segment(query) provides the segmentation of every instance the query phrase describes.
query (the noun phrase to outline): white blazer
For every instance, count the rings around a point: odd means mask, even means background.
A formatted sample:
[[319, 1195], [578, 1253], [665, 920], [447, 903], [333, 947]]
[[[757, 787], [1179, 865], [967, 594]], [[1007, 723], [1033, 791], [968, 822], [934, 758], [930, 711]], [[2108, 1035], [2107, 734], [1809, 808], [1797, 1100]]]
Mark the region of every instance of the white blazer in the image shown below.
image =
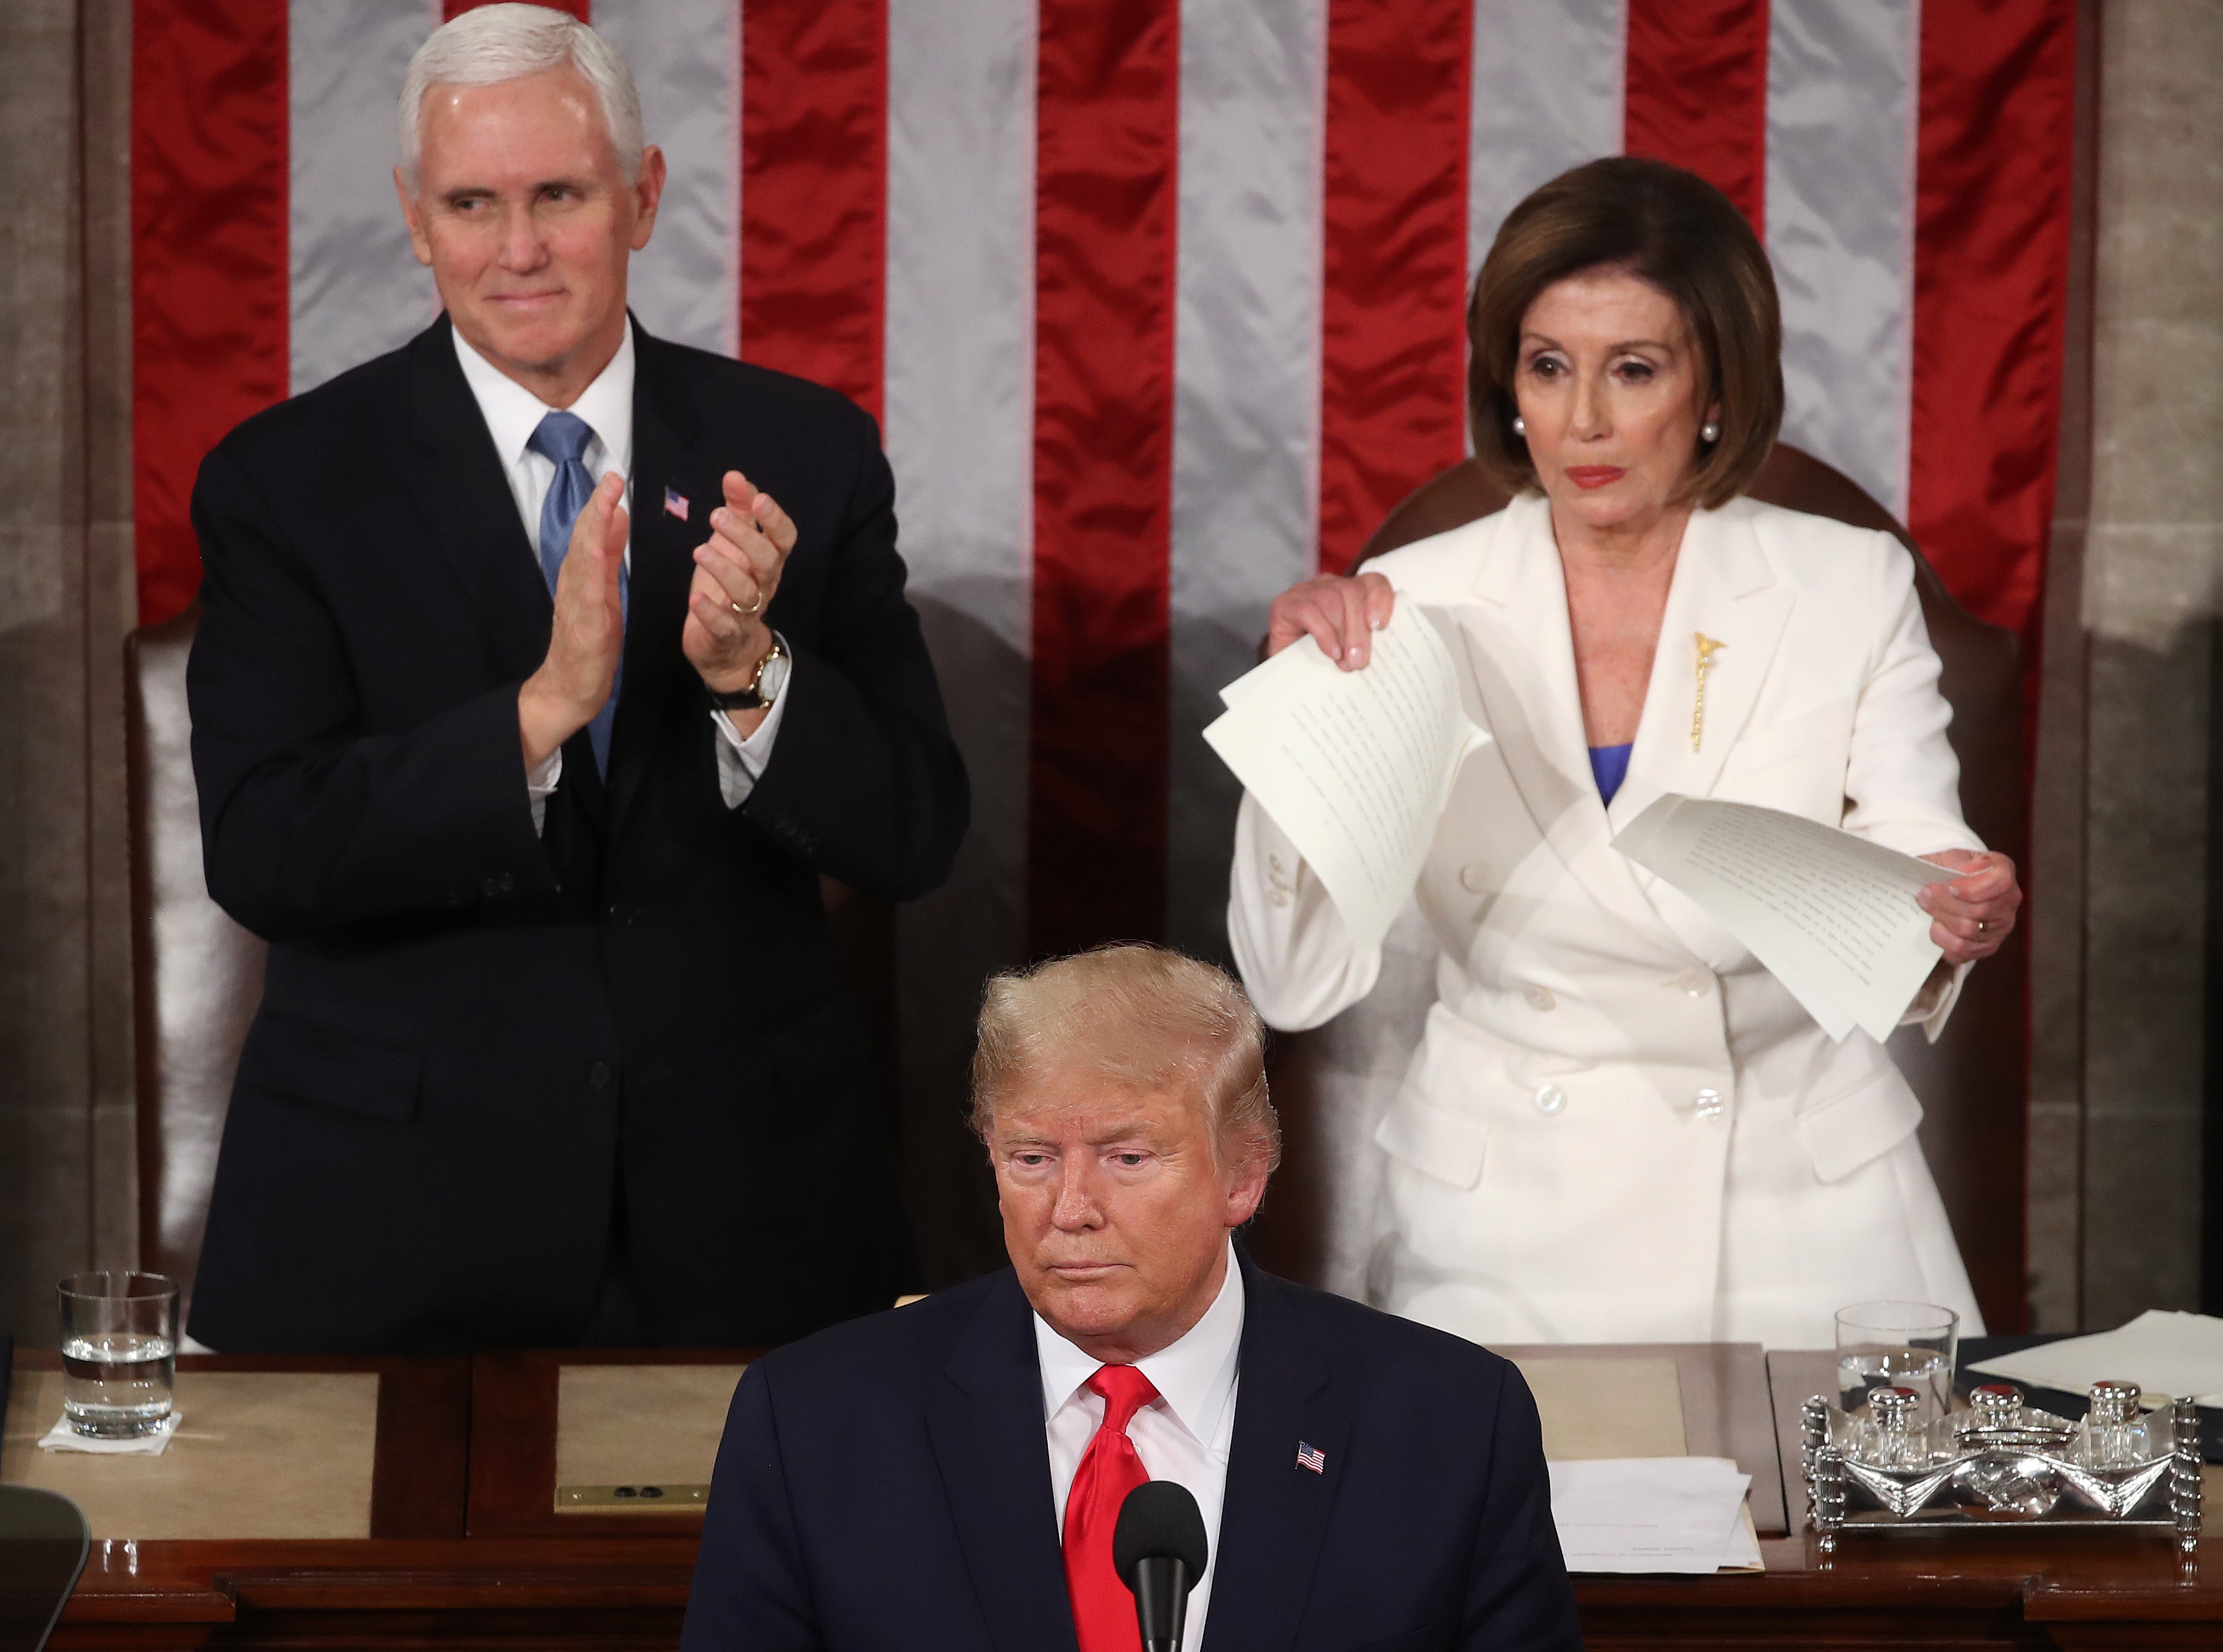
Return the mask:
[[[1760, 803], [1830, 823], [1911, 854], [1982, 847], [1962, 820], [1944, 702], [1905, 549], [1889, 536], [1743, 499], [1692, 515], [1681, 547], [1628, 774], [1609, 809], [1600, 800], [1587, 756], [1562, 572], [1546, 500], [1527, 494], [1500, 513], [1398, 550], [1372, 564], [1407, 600], [1451, 611], [1462, 640], [1469, 713], [1496, 738], [1461, 769], [1414, 895], [1439, 955], [1424, 1034], [1385, 1100], [1371, 1140], [1384, 1158], [1363, 1266], [1366, 1295], [1391, 1310], [1483, 1341], [1756, 1340], [1772, 1346], [1829, 1347], [1836, 1308], [1885, 1297], [1954, 1307], [1968, 1335], [1982, 1325], [1951, 1231], [1914, 1134], [1922, 1109], [1880, 1046], [1861, 1030], [1835, 1044], [1753, 956], [1697, 906], [1612, 850], [1608, 840], [1665, 791]], [[1250, 796], [1238, 813], [1229, 931], [1242, 976], [1264, 1019], [1285, 1031], [1315, 1027], [1369, 995], [1382, 952], [1352, 948], [1317, 877]], [[1708, 669], [1702, 742], [1691, 750], [1697, 632], [1723, 644]], [[1924, 1021], [1934, 1040], [1959, 992], [1957, 976]]]

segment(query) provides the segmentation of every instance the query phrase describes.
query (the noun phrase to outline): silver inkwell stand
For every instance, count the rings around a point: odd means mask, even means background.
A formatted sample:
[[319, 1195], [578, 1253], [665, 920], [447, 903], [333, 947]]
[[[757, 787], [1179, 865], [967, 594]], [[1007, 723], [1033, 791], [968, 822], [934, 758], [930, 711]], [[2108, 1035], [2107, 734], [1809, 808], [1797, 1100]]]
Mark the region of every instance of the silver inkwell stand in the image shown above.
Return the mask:
[[1848, 1413], [1820, 1395], [1803, 1405], [1803, 1459], [1812, 1524], [1823, 1553], [1836, 1553], [1842, 1533], [2017, 1528], [2139, 1528], [2169, 1533], [2186, 1556], [2198, 1548], [2201, 1516], [2201, 1451], [2197, 1410], [2188, 1397], [2144, 1412], [2136, 1385], [2103, 1381], [2092, 1385], [2088, 1416], [2076, 1423], [2026, 1404], [2018, 1388], [1999, 1383], [1974, 1389], [1968, 1410], [1931, 1420], [1922, 1417], [1914, 1389], [1888, 1386], [1870, 1391], [1864, 1412]]

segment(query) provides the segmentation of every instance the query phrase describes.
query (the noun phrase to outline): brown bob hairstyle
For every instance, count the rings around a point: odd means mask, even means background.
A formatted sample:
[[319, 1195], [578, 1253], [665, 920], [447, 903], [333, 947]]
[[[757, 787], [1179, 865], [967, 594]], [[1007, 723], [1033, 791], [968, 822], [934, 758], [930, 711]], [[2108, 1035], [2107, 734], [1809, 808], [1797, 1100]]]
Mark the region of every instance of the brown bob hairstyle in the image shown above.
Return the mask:
[[1709, 388], [1706, 403], [1721, 406], [1719, 438], [1699, 446], [1690, 494], [1701, 507], [1714, 508], [1740, 494], [1759, 471], [1775, 442], [1784, 408], [1778, 296], [1767, 256], [1747, 220], [1719, 190], [1688, 171], [1653, 160], [1610, 156], [1568, 171], [1532, 192], [1505, 219], [1483, 263], [1470, 305], [1470, 412], [1477, 459], [1497, 481], [1516, 493], [1539, 485], [1525, 442], [1511, 430], [1517, 408], [1513, 387], [1523, 321], [1535, 298], [1560, 280], [1602, 267], [1623, 267], [1675, 300], [1697, 343]]

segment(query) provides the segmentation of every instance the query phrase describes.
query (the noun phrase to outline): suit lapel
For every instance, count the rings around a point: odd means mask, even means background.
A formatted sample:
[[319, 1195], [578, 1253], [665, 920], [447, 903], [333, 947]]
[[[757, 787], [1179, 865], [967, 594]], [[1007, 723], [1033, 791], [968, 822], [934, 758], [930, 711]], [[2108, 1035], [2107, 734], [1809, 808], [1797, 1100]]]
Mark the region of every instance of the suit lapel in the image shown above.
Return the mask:
[[1007, 1274], [960, 1338], [928, 1410], [929, 1432], [978, 1602], [999, 1652], [1075, 1652], [1077, 1642], [1063, 1573], [1042, 1410], [1042, 1381], [1030, 1315], [1015, 1278]]
[[[1206, 1631], [1206, 1652], [1282, 1652], [1294, 1643], [1306, 1604], [1307, 1590], [1351, 1450], [1351, 1417], [1333, 1387], [1329, 1366], [1301, 1319], [1301, 1297], [1294, 1288], [1261, 1272], [1237, 1250], [1246, 1293], [1236, 1416], [1220, 1528], [1220, 1542]], [[1316, 1473], [1297, 1461], [1300, 1444], [1323, 1453], [1324, 1467]]]
[[[623, 689], [613, 730], [610, 782], [614, 815], [620, 819], [639, 789], [666, 720], [707, 720], [702, 700], [682, 679], [693, 675], [680, 645], [695, 548], [708, 537], [708, 515], [719, 500], [715, 476], [691, 455], [702, 433], [700, 420], [665, 346], [636, 324], [630, 579]], [[689, 499], [685, 520], [665, 510], [667, 488]]]
[[457, 360], [449, 323], [444, 316], [412, 342], [410, 367], [412, 435], [405, 470], [409, 487], [444, 556], [487, 635], [502, 671], [520, 680], [538, 667], [546, 653], [553, 606], [486, 424]]
[[[1711, 795], [1732, 744], [1754, 712], [1792, 606], [1792, 591], [1777, 581], [1750, 525], [1748, 507], [1735, 503], [1720, 511], [1693, 512], [1678, 558], [1628, 771], [1608, 816], [1616, 832], [1666, 792], [1701, 798]], [[1706, 673], [1703, 719], [1695, 751], [1691, 737], [1697, 689], [1697, 638], [1717, 643]]]
[[1645, 930], [1659, 921], [1626, 859], [1609, 846], [1612, 831], [1589, 763], [1564, 578], [1546, 500], [1525, 494], [1508, 507], [1501, 531], [1481, 561], [1474, 587], [1476, 605], [1458, 612], [1470, 669], [1503, 761], [1540, 834], [1601, 907]]

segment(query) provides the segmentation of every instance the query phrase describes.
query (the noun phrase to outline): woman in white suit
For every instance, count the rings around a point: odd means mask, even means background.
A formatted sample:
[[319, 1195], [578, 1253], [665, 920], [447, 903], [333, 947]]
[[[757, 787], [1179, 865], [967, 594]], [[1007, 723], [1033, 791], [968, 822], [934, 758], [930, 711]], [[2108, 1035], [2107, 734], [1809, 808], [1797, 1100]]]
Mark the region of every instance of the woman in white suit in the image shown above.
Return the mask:
[[[1961, 872], [1923, 897], [1945, 958], [1908, 1014], [1937, 1035], [1968, 965], [1999, 948], [2020, 904], [2013, 866], [1968, 832], [1909, 554], [1892, 537], [1739, 498], [1772, 447], [1782, 411], [1778, 303], [1766, 254], [1741, 216], [1712, 186], [1671, 166], [1626, 158], [1595, 161], [1545, 185], [1508, 217], [1481, 272], [1469, 317], [1476, 453], [1516, 494], [1504, 512], [1385, 556], [1357, 577], [1307, 581], [1273, 605], [1269, 652], [1309, 634], [1346, 669], [1365, 669], [1370, 634], [1402, 600], [1450, 611], [1463, 638], [1470, 707], [1495, 737], [1461, 770], [1415, 894], [1442, 953], [1424, 1039], [1374, 1139], [1388, 1158], [1386, 1200], [1370, 1287], [1388, 1308], [1483, 1341], [1755, 1340], [1773, 1346], [1828, 1346], [1836, 1308], [1866, 1298], [1910, 1297], [1956, 1309], [1967, 1334], [1982, 1322], [1915, 1131], [1921, 1107], [1879, 1044], [1858, 1029], [1839, 1044], [1714, 920], [1610, 848], [1609, 839], [1664, 792], [1754, 802], [1823, 821]], [[1284, 1030], [1317, 1026], [1370, 992], [1382, 955], [1351, 945], [1319, 882], [1253, 798], [1240, 810], [1229, 918], [1237, 961], [1264, 1019]]]

